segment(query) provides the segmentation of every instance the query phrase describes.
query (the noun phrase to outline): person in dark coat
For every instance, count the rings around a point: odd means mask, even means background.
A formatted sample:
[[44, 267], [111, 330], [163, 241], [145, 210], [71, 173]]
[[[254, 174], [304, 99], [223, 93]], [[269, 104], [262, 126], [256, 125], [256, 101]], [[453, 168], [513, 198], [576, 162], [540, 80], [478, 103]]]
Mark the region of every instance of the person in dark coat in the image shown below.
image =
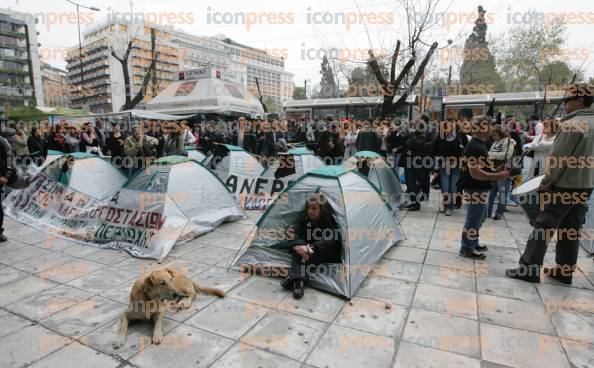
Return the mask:
[[45, 141], [41, 135], [38, 127], [33, 127], [27, 141], [28, 150], [33, 161], [39, 166], [43, 163], [44, 160], [47, 155], [47, 146]]
[[309, 275], [315, 271], [317, 265], [324, 263], [341, 263], [341, 235], [337, 224], [333, 216], [331, 208], [325, 195], [320, 193], [311, 193], [307, 198], [304, 211], [294, 229], [294, 239], [289, 242], [289, 250], [292, 257], [291, 266], [288, 273], [288, 277], [282, 280], [281, 284], [283, 288], [293, 291], [293, 298], [300, 299], [304, 294], [305, 282]]
[[53, 127], [48, 140], [48, 149], [59, 151], [65, 153], [69, 153], [68, 146], [66, 141], [66, 137], [68, 133], [68, 128], [66, 124], [60, 124]]
[[12, 175], [13, 171], [12, 170], [15, 154], [13, 149], [9, 142], [5, 138], [0, 136], [0, 242], [6, 242], [7, 240], [6, 236], [3, 234], [4, 230], [3, 226], [4, 214], [2, 203], [2, 197], [4, 197], [4, 187], [14, 175]]
[[407, 193], [409, 204], [402, 206], [410, 211], [416, 211], [420, 210], [420, 201], [428, 199], [428, 194], [424, 192], [428, 190], [430, 178], [430, 173], [433, 168], [433, 159], [430, 155], [433, 147], [434, 139], [433, 134], [427, 131], [427, 124], [428, 118], [422, 117], [415, 122], [412, 132], [410, 132], [403, 137], [403, 148], [406, 153], [405, 162]]
[[113, 123], [113, 131], [109, 135], [107, 139], [106, 146], [110, 153], [111, 159], [113, 163], [121, 162], [122, 158], [125, 157], [124, 147], [124, 143], [127, 137], [122, 133], [121, 124]]
[[356, 142], [357, 151], [371, 151], [379, 153], [381, 146], [381, 142], [380, 138], [375, 131], [371, 129], [371, 121], [365, 122], [358, 134]]
[[457, 200], [457, 196], [459, 192], [458, 183], [460, 176], [459, 164], [460, 164], [464, 149], [468, 142], [466, 135], [460, 131], [458, 124], [454, 121], [443, 121], [440, 127], [440, 132], [434, 143], [432, 155], [436, 160], [439, 170], [439, 177], [441, 192], [441, 200], [440, 211], [443, 211], [446, 216], [450, 216], [456, 207]]

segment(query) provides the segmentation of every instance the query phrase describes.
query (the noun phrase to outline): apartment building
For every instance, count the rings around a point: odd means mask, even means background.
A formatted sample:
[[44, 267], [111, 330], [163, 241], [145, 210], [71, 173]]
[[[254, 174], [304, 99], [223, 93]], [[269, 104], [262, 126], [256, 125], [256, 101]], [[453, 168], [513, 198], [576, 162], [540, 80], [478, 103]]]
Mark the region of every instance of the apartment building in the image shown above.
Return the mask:
[[52, 66], [46, 63], [42, 62], [41, 67], [42, 83], [43, 87], [44, 101], [45, 106], [52, 107], [68, 107], [67, 82], [67, 73], [66, 71]]
[[30, 14], [16, 12], [9, 9], [0, 9], [0, 113], [3, 113], [6, 106], [16, 107], [23, 106], [44, 106], [41, 78], [40, 65], [35, 18]]
[[156, 75], [151, 77], [144, 91], [144, 98], [136, 107], [142, 107], [175, 79], [179, 70], [178, 51], [175, 44], [170, 41], [171, 35], [166, 29], [155, 26], [148, 26], [144, 23], [137, 23], [114, 20], [98, 25], [84, 32], [82, 50], [75, 46], [67, 54], [67, 63], [70, 105], [74, 108], [83, 108], [95, 112], [119, 112], [126, 100], [126, 87], [122, 65], [112, 54], [112, 50], [118, 57], [123, 58], [130, 43], [131, 46], [127, 62], [131, 99], [135, 96], [142, 87], [144, 78], [152, 61], [151, 42], [151, 35], [154, 29], [155, 37]]

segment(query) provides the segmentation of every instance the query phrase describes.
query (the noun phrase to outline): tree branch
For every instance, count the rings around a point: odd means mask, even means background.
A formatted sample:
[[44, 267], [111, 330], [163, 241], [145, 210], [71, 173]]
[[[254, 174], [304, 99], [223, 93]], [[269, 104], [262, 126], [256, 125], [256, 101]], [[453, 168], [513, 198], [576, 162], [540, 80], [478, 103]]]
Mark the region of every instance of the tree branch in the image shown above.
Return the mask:
[[398, 40], [397, 43], [395, 51], [392, 57], [391, 63], [390, 76], [390, 84], [394, 85], [395, 79], [395, 71], [396, 63], [400, 48], [401, 44], [400, 40]]
[[382, 74], [376, 57], [375, 56], [372, 50], [369, 50], [369, 54], [370, 58], [368, 62], [368, 65], [375, 76], [378, 82], [382, 85], [386, 86], [389, 84], [388, 83]]

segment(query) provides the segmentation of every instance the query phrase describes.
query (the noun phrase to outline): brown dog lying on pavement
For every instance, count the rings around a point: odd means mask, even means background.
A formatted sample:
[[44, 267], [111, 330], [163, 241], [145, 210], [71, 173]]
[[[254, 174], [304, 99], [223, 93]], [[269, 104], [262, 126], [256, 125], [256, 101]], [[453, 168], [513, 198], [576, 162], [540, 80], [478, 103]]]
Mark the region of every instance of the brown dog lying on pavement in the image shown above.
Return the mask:
[[183, 273], [167, 268], [163, 268], [152, 271], [147, 276], [141, 276], [134, 284], [130, 296], [130, 303], [128, 309], [120, 316], [119, 335], [113, 345], [114, 349], [124, 346], [129, 320], [154, 320], [154, 326], [152, 340], [153, 344], [160, 344], [163, 340], [161, 325], [165, 309], [173, 303], [177, 310], [189, 308], [199, 292], [224, 298], [225, 292], [219, 289], [202, 287], [190, 279]]

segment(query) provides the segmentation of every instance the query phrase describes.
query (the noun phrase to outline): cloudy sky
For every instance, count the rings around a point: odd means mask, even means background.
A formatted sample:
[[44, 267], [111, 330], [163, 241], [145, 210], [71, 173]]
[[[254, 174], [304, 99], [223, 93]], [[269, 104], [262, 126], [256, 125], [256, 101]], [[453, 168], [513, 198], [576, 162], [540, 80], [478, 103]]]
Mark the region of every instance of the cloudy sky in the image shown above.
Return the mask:
[[[211, 1], [163, 0], [125, 1], [101, 0], [79, 0], [80, 4], [100, 8], [99, 13], [81, 9], [82, 30], [120, 12], [120, 16], [143, 16], [160, 24], [200, 35], [224, 34], [240, 43], [263, 49], [287, 59], [286, 69], [293, 74], [295, 83], [300, 86], [306, 78], [318, 84], [321, 58], [326, 53], [332, 57], [338, 74], [345, 73], [353, 66], [364, 62], [366, 49], [372, 48], [380, 52], [390, 52], [398, 38], [406, 39], [406, 20], [400, 0], [363, 0], [263, 1], [227, 0]], [[451, 48], [462, 48], [466, 37], [471, 32], [478, 4], [487, 10], [488, 35], [495, 36], [511, 26], [532, 21], [527, 14], [532, 9], [544, 13], [545, 19], [563, 11], [568, 18], [568, 27], [566, 49], [567, 61], [576, 66], [582, 65], [586, 75], [594, 76], [594, 12], [591, 0], [582, 1], [544, 0], [441, 0], [436, 10], [437, 16], [432, 20], [433, 28], [421, 39], [428, 44], [436, 40], [442, 47], [451, 38], [454, 42]], [[64, 55], [67, 48], [77, 45], [76, 7], [65, 0], [4, 0], [1, 6], [35, 14], [41, 19], [37, 29], [40, 33], [41, 53], [50, 64], [64, 68]], [[440, 67], [446, 68], [452, 58], [442, 58]]]

